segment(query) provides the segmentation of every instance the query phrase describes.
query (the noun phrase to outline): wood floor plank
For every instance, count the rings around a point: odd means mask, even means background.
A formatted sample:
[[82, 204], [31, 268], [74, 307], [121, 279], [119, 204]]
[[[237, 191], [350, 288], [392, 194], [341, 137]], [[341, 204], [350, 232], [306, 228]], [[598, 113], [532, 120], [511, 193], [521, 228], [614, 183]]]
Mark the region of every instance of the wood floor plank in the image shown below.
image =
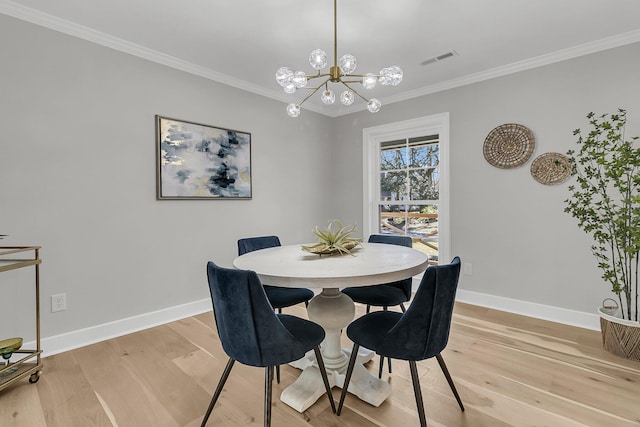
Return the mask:
[[10, 388], [0, 393], [0, 426], [9, 426], [38, 427], [46, 425], [45, 417], [36, 386], [25, 381], [13, 384]]
[[173, 361], [176, 358], [198, 349], [170, 328], [164, 325], [121, 337], [113, 342], [120, 353], [127, 355], [123, 359], [136, 374], [136, 380], [141, 381], [144, 386], [149, 389], [177, 422], [182, 425], [192, 420], [208, 403], [206, 392], [191, 378], [185, 375]]
[[36, 386], [47, 426], [54, 427], [83, 426], [113, 426], [97, 398], [90, 384], [84, 376], [74, 354], [60, 354], [46, 358], [46, 375], [42, 374]]
[[222, 350], [222, 346], [217, 334], [212, 318], [207, 317], [202, 320], [192, 317], [173, 322], [167, 326], [186, 339], [195, 346], [205, 351], [214, 357], [221, 355], [226, 361], [226, 356]]
[[[461, 412], [436, 361], [432, 359], [417, 363], [429, 427], [482, 427], [533, 426], [570, 427], [576, 426], [617, 427], [640, 426], [640, 364], [611, 354], [603, 350], [599, 333], [466, 304], [456, 303], [449, 343], [443, 355], [467, 410]], [[141, 426], [198, 427], [227, 361], [217, 335], [212, 313], [208, 312], [164, 325], [46, 358], [42, 376], [38, 384], [20, 383], [0, 392], [0, 427], [65, 426], [136, 427]], [[419, 425], [408, 363], [393, 360], [393, 374], [384, 369], [383, 379], [391, 384], [392, 396], [376, 408], [348, 394], [342, 416], [333, 415], [326, 399], [322, 398], [302, 414], [279, 401], [279, 394], [300, 375], [300, 371], [287, 365], [281, 367], [281, 384], [273, 383], [273, 426], [302, 427], [335, 427], [358, 426], [392, 427]], [[236, 364], [209, 421], [208, 426], [262, 426], [265, 370]], [[285, 309], [286, 313], [306, 318], [306, 308], [302, 304]], [[377, 376], [378, 357], [365, 366]], [[364, 314], [365, 306], [356, 305], [356, 317]], [[342, 336], [343, 347], [351, 347], [350, 340]], [[333, 388], [336, 404], [342, 390]]]
[[78, 349], [73, 353], [85, 377], [92, 387], [105, 411], [114, 425], [121, 426], [132, 425], [132, 421], [142, 418], [148, 420], [150, 426], [175, 427], [180, 425], [172, 417], [155, 394], [145, 386], [143, 381], [137, 378], [137, 372], [125, 359], [129, 354], [118, 352], [112, 341], [106, 341]]
[[[546, 400], [544, 394], [553, 396], [552, 402], [565, 402], [565, 409], [576, 406], [583, 407], [580, 412], [584, 413], [584, 420], [588, 421], [598, 413], [618, 414], [631, 420], [636, 413], [635, 408], [627, 406], [620, 397], [626, 393], [633, 393], [633, 389], [638, 390], [635, 380], [625, 381], [618, 375], [603, 375], [598, 370], [590, 369], [584, 360], [568, 363], [574, 359], [573, 355], [550, 354], [550, 350], [542, 348], [534, 352], [526, 343], [521, 343], [519, 349], [512, 344], [504, 345], [477, 340], [470, 349], [479, 361], [466, 357], [463, 362], [469, 367], [475, 364], [476, 372], [484, 370], [500, 373], [500, 380], [508, 380], [509, 393], [513, 393], [518, 384], [530, 384], [535, 383], [537, 387], [531, 387], [529, 394], [521, 396], [520, 400], [526, 400], [526, 396], [538, 402]], [[601, 399], [602, 393], [608, 394], [612, 398], [605, 400]], [[579, 393], [578, 390], [590, 390], [590, 393]], [[495, 387], [495, 380], [491, 385]], [[489, 387], [488, 381], [485, 387]]]

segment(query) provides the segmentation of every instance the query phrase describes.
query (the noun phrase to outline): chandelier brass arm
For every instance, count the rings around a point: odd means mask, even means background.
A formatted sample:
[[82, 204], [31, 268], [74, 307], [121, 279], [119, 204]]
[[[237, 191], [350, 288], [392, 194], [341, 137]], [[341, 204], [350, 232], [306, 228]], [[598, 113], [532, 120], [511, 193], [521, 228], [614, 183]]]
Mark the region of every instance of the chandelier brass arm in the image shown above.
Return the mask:
[[[366, 102], [367, 102], [371, 101], [360, 94], [360, 93], [347, 84], [347, 83], [351, 83], [353, 82], [341, 81], [341, 83], [354, 93], [359, 97]], [[359, 81], [354, 81], [355, 83], [359, 83]]]
[[325, 82], [318, 86], [314, 88], [312, 87], [307, 88], [313, 91], [308, 95], [300, 102], [296, 105], [300, 106], [301, 105], [308, 99], [312, 96], [320, 89], [324, 86], [326, 87], [327, 83], [331, 80], [329, 79], [328, 78]]

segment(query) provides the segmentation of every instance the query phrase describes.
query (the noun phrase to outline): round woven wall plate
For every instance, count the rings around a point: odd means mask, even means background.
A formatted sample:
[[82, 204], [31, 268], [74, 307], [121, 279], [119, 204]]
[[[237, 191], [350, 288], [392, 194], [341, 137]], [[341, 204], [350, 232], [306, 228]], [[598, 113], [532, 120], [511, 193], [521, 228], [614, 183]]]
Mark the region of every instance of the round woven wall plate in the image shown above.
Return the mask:
[[532, 177], [541, 184], [550, 185], [560, 184], [568, 179], [571, 173], [571, 165], [568, 157], [562, 154], [553, 152], [545, 153], [535, 158], [532, 163], [530, 169]]
[[519, 167], [528, 161], [532, 154], [535, 146], [535, 140], [533, 134], [530, 129], [522, 125], [516, 124], [505, 124], [495, 128], [489, 133], [484, 142], [483, 149], [484, 156], [488, 163], [496, 167], [505, 169]]

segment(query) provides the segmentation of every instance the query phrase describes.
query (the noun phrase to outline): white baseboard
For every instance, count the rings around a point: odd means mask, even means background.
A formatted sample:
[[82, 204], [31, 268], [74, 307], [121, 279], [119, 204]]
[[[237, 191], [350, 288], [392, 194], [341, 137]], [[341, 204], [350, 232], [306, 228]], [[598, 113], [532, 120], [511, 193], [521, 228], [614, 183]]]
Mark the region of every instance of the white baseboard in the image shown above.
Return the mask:
[[592, 330], [600, 330], [599, 315], [595, 313], [591, 313], [583, 312], [562, 308], [502, 297], [460, 289], [457, 289], [456, 300], [462, 302], [531, 317], [579, 327]]
[[[211, 300], [207, 298], [202, 300], [118, 320], [95, 326], [41, 339], [41, 347], [43, 351], [43, 357], [49, 356], [109, 339], [206, 312], [211, 310]], [[594, 330], [600, 330], [598, 315], [545, 305], [458, 289], [456, 298], [458, 301], [522, 315]], [[24, 344], [24, 348], [35, 348], [35, 342]]]
[[[70, 332], [41, 339], [41, 348], [43, 352], [43, 357], [49, 356], [116, 337], [167, 323], [212, 310], [211, 298], [192, 302], [114, 321]], [[35, 348], [35, 342], [24, 344], [24, 348]]]

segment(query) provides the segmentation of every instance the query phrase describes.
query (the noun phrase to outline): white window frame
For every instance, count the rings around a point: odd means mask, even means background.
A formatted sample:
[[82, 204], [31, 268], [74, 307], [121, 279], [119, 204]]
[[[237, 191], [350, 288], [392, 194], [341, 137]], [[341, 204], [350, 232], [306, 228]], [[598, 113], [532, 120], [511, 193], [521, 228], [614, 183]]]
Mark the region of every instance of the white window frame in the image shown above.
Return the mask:
[[439, 134], [439, 174], [440, 178], [439, 187], [438, 216], [439, 237], [438, 246], [438, 255], [439, 263], [448, 263], [450, 258], [450, 249], [449, 170], [449, 112], [382, 125], [363, 129], [363, 234], [379, 234], [379, 225], [380, 175], [379, 171], [380, 157], [380, 143], [392, 140], [418, 137]]

